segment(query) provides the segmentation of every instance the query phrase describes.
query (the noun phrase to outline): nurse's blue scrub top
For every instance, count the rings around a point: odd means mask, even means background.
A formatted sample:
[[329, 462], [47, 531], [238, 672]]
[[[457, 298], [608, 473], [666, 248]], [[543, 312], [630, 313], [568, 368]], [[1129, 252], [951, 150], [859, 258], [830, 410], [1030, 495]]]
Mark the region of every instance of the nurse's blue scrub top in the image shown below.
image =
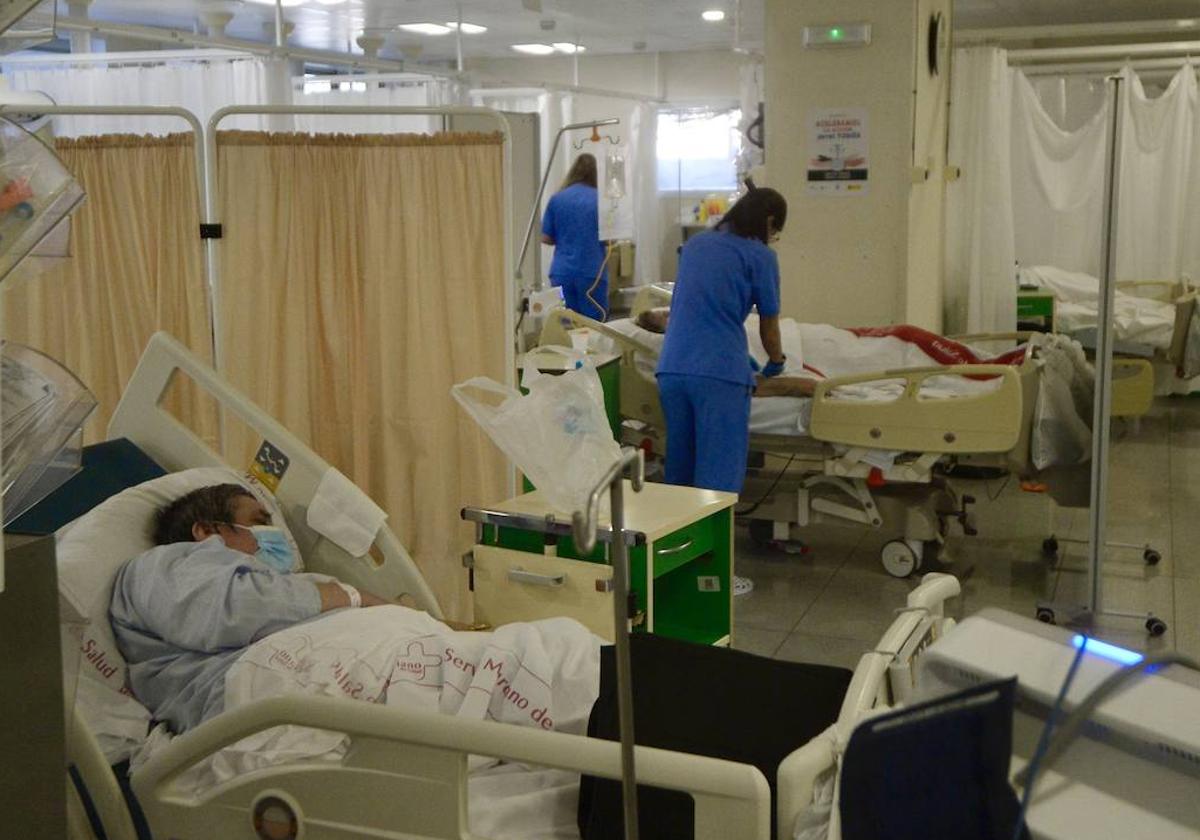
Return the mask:
[[605, 248], [598, 238], [598, 204], [596, 188], [578, 182], [560, 191], [551, 197], [543, 218], [542, 233], [554, 240], [555, 244], [549, 276], [557, 284], [570, 279], [595, 279], [605, 259]]
[[666, 334], [657, 373], [702, 376], [740, 384], [754, 385], [753, 374], [747, 362], [748, 346], [744, 323], [751, 310], [756, 308], [760, 317], [774, 317], [780, 313], [779, 271], [777, 255], [761, 241], [718, 230], [704, 232], [689, 239], [682, 249]]

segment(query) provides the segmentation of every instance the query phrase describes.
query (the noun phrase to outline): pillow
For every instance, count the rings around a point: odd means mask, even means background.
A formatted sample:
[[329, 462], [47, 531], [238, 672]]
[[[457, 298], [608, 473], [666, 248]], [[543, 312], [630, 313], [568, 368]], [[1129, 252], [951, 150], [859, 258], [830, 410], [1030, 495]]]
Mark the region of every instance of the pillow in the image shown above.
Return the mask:
[[[299, 552], [275, 498], [252, 478], [228, 468], [204, 467], [170, 474], [128, 489], [112, 497], [58, 532], [56, 542], [59, 594], [64, 620], [77, 626], [74, 632], [80, 639], [79, 680], [95, 680], [113, 692], [128, 696], [126, 664], [118, 649], [109, 621], [108, 612], [115, 575], [125, 562], [154, 547], [151, 535], [154, 515], [162, 506], [200, 487], [223, 483], [241, 483], [270, 511], [273, 524], [282, 528], [291, 542], [298, 566], [292, 571], [303, 571]], [[128, 715], [107, 722], [102, 709], [88, 708], [85, 718], [99, 723], [92, 732], [99, 738], [106, 735], [128, 735]], [[90, 690], [76, 691], [81, 702], [88, 703], [99, 694]], [[126, 699], [109, 697], [114, 709]]]

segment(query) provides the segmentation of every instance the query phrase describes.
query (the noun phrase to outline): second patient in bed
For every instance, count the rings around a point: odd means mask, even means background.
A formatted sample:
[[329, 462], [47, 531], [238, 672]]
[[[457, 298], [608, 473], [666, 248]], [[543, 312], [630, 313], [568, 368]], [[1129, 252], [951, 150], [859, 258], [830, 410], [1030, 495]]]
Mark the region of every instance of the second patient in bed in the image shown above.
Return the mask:
[[[816, 380], [804, 377], [779, 376], [768, 379], [760, 375], [755, 377], [754, 397], [776, 397], [780, 396], [797, 397], [812, 397]], [[654, 333], [665, 334], [669, 321], [669, 308], [656, 308], [640, 312], [635, 320], [637, 326]]]
[[158, 720], [167, 721], [175, 732], [181, 732], [222, 710], [225, 673], [245, 647], [270, 634], [339, 607], [383, 605], [389, 603], [369, 592], [360, 592], [325, 575], [291, 574], [295, 559], [284, 532], [270, 527], [271, 516], [244, 487], [232, 483], [197, 489], [158, 511], [154, 535], [157, 547], [129, 561], [117, 574], [110, 606], [110, 620], [119, 648], [129, 664], [130, 688]]

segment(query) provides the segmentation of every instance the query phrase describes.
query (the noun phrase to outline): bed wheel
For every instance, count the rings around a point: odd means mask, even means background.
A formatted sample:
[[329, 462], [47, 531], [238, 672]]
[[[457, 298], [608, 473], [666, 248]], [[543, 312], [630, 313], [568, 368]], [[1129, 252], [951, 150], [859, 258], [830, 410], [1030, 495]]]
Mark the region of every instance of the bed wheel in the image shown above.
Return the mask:
[[881, 563], [888, 574], [898, 578], [907, 578], [921, 567], [921, 558], [915, 550], [904, 540], [893, 540], [884, 544], [880, 552]]
[[1151, 617], [1146, 621], [1145, 626], [1147, 631], [1151, 637], [1159, 637], [1165, 634], [1167, 627], [1166, 623], [1159, 618]]
[[1056, 623], [1054, 611], [1048, 608], [1038, 608], [1036, 612], [1036, 619], [1040, 622], [1052, 625]]
[[1059, 549], [1059, 541], [1054, 537], [1050, 537], [1043, 540], [1042, 547], [1043, 555], [1048, 558], [1053, 558], [1057, 557]]
[[1152, 566], [1156, 565], [1161, 561], [1162, 557], [1160, 552], [1151, 548], [1146, 548], [1143, 555], [1144, 560], [1146, 564]]

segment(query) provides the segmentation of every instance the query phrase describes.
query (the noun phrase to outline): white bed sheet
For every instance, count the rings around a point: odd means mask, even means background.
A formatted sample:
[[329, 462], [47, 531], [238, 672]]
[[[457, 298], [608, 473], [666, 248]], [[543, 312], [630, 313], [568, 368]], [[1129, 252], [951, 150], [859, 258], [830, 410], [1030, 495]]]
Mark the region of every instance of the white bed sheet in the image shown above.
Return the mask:
[[[599, 648], [602, 641], [568, 618], [505, 626], [489, 633], [455, 633], [426, 614], [398, 606], [337, 611], [268, 636], [248, 648], [226, 676], [226, 708], [285, 693], [347, 697], [474, 719], [498, 720], [511, 724], [547, 729], [546, 717], [552, 718], [554, 730], [582, 734], [599, 688]], [[579, 838], [576, 822], [579, 774], [545, 768], [531, 768], [476, 756], [470, 764], [469, 811], [471, 832], [498, 840]], [[186, 772], [178, 781], [184, 792], [197, 795], [242, 774], [292, 761], [340, 762], [349, 740], [339, 733], [286, 725], [272, 728], [231, 745]], [[134, 771], [169, 743], [172, 737], [160, 725], [132, 761]]]
[[[892, 368], [910, 368], [933, 364], [932, 360], [913, 344], [897, 338], [859, 338], [849, 331], [823, 324], [804, 324], [784, 318], [780, 324], [785, 352], [788, 358], [783, 376], [819, 378], [812, 368], [828, 377], [850, 375]], [[811, 417], [812, 399], [798, 397], [755, 397], [751, 402], [750, 433], [807, 437]], [[921, 394], [930, 398], [950, 398], [988, 392], [999, 386], [995, 380], [971, 380], [956, 376], [926, 379]], [[902, 395], [903, 387], [896, 383], [868, 383], [838, 389], [838, 399], [869, 401], [889, 401]], [[619, 319], [607, 323], [615, 330], [661, 352], [664, 336], [644, 329], [630, 319]], [[745, 326], [751, 351], [761, 363], [767, 357], [758, 338], [757, 318], [752, 315]], [[648, 381], [654, 382], [656, 360], [637, 354], [636, 369]]]
[[[1053, 266], [1034, 266], [1018, 269], [1018, 281], [1021, 286], [1045, 289], [1054, 295], [1056, 302], [1056, 330], [1068, 334], [1097, 326], [1099, 280], [1087, 274], [1067, 271]], [[1160, 350], [1168, 350], [1171, 344], [1175, 320], [1175, 308], [1173, 303], [1133, 295], [1117, 290], [1114, 297], [1114, 319], [1115, 337], [1119, 340], [1146, 344]]]

